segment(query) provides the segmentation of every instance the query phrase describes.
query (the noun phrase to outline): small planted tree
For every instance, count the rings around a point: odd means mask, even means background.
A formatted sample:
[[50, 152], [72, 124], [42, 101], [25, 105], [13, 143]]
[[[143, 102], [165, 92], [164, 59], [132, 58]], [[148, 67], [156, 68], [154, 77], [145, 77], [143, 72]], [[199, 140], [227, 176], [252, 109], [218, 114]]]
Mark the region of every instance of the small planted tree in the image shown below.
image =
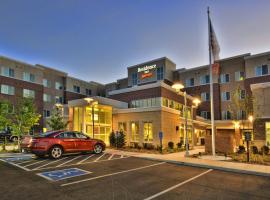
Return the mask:
[[115, 135], [114, 131], [112, 131], [109, 137], [110, 146], [114, 147], [115, 145]]
[[49, 127], [53, 130], [65, 130], [67, 127], [69, 122], [66, 122], [64, 119], [63, 114], [62, 116], [62, 111], [58, 108], [56, 108], [53, 112], [51, 117], [48, 121], [48, 123]]
[[123, 131], [120, 131], [116, 137], [117, 145], [118, 148], [120, 148], [124, 147], [126, 142], [125, 139], [125, 135]]
[[14, 134], [18, 136], [18, 147], [20, 151], [20, 137], [24, 134], [29, 134], [30, 129], [35, 125], [38, 125], [39, 119], [40, 121], [41, 116], [37, 111], [36, 107], [34, 104], [33, 99], [29, 98], [22, 98], [24, 99], [20, 99], [15, 107], [13, 114], [12, 112], [11, 121], [11, 126]]
[[[11, 109], [10, 111], [11, 106], [9, 102], [3, 101], [1, 101], [0, 104], [0, 130], [7, 130], [11, 125], [11, 121], [10, 116], [11, 118]], [[7, 141], [7, 138], [4, 138], [3, 149], [4, 150], [5, 150], [5, 146]]]

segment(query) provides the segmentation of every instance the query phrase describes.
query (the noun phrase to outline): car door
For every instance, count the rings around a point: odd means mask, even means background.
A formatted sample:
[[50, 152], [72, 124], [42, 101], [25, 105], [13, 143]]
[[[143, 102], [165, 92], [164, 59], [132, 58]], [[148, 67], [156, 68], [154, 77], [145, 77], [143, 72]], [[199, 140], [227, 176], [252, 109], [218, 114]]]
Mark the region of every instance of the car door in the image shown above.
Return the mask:
[[92, 143], [89, 137], [79, 132], [77, 132], [75, 133], [77, 138], [76, 142], [76, 146], [78, 150], [83, 151], [92, 151]]
[[76, 140], [76, 136], [74, 132], [64, 132], [60, 133], [57, 137], [59, 140], [60, 138], [60, 143], [63, 147], [66, 152], [71, 152], [76, 151], [76, 147], [75, 142]]

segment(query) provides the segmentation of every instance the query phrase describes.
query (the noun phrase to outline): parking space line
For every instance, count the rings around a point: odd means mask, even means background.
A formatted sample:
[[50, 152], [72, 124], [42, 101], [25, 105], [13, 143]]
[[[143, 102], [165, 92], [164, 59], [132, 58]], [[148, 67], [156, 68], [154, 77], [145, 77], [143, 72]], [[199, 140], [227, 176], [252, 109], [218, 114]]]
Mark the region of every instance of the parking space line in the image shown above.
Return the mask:
[[0, 159], [0, 160], [4, 162], [12, 165], [22, 169], [26, 171], [30, 171], [30, 169], [26, 168], [15, 163], [6, 161], [2, 159]]
[[103, 154], [94, 161], [95, 162], [96, 162], [102, 158], [106, 153]]
[[[40, 161], [39, 161], [25, 165], [22, 167], [27, 167], [33, 165], [44, 162], [47, 160], [42, 160]], [[21, 164], [20, 162], [19, 164]]]
[[40, 166], [33, 169], [31, 170], [36, 170], [44, 167], [45, 166], [58, 162], [62, 160], [64, 160], [68, 158], [69, 157], [66, 157], [59, 159], [45, 164]]
[[78, 162], [77, 164], [80, 164], [87, 160], [95, 155], [96, 154], [91, 154], [93, 155], [88, 156], [84, 159]]
[[19, 162], [16, 164], [23, 164], [28, 163], [34, 160], [28, 160], [23, 162]]
[[122, 158], [125, 156], [122, 154], [121, 157]]
[[198, 178], [214, 170], [212, 169], [210, 169], [198, 175], [186, 180], [187, 181], [184, 181], [165, 190], [162, 191], [149, 197], [144, 199], [145, 200], [150, 200], [162, 195], [165, 193], [166, 193], [172, 190], [185, 184]]
[[78, 156], [74, 158], [65, 162], [58, 165], [55, 167], [59, 167], [64, 165], [70, 162], [72, 162], [72, 161], [77, 159], [81, 157], [82, 156]]
[[109, 160], [111, 160], [114, 155], [113, 153], [108, 159]]
[[152, 167], [164, 164], [167, 162], [161, 162], [159, 163], [154, 164], [141, 167], [131, 169], [117, 172], [103, 175], [99, 176], [86, 179], [84, 179], [77, 181], [72, 182], [63, 184], [60, 186], [64, 187], [62, 186], [67, 186], [79, 183], [93, 180], [102, 178], [116, 175], [130, 172], [135, 171], [137, 171], [143, 169]]

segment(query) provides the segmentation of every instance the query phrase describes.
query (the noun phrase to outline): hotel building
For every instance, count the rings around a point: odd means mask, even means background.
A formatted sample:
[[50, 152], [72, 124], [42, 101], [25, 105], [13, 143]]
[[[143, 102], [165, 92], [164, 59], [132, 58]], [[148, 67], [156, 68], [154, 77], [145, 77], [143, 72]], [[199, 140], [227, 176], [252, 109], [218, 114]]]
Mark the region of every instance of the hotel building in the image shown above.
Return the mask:
[[[205, 145], [207, 151], [211, 151], [210, 99], [209, 86], [209, 65], [190, 68], [183, 68], [177, 69], [175, 63], [166, 57], [153, 60], [133, 66], [127, 67], [127, 77], [105, 85], [94, 82], [89, 82], [68, 76], [68, 74], [42, 65], [33, 65], [1, 56], [0, 61], [1, 73], [0, 78], [1, 90], [0, 99], [5, 99], [15, 104], [18, 97], [33, 97], [38, 110], [42, 114], [41, 127], [46, 127], [46, 121], [50, 116], [55, 104], [60, 103], [64, 104], [65, 110], [65, 116], [70, 120], [69, 129], [84, 132], [95, 138], [99, 138], [108, 143], [108, 138], [111, 131], [124, 131], [127, 139], [127, 145], [155, 146], [160, 144], [159, 132], [163, 133], [162, 143], [165, 147], [169, 141], [177, 143], [185, 140], [184, 93], [175, 91], [171, 86], [176, 82], [182, 82], [186, 87], [182, 90], [187, 92], [187, 122], [188, 138], [190, 146]], [[270, 52], [255, 55], [245, 54], [219, 60], [219, 70], [213, 80], [214, 92], [214, 106], [216, 130], [216, 150], [220, 152], [234, 152], [238, 146], [243, 144], [243, 131], [254, 129], [253, 139], [252, 143], [257, 146], [270, 145], [270, 107], [268, 99], [270, 94], [270, 75], [269, 71], [270, 59]], [[247, 95], [255, 97], [252, 107], [252, 113], [246, 113], [245, 110], [240, 110], [234, 115], [229, 108], [233, 103], [232, 99], [235, 89], [240, 89], [240, 99], [244, 100]], [[93, 105], [83, 99], [90, 95], [97, 104]], [[193, 104], [194, 97], [202, 100], [201, 104], [197, 107]], [[247, 119], [249, 114], [253, 114], [254, 120], [251, 124]]]

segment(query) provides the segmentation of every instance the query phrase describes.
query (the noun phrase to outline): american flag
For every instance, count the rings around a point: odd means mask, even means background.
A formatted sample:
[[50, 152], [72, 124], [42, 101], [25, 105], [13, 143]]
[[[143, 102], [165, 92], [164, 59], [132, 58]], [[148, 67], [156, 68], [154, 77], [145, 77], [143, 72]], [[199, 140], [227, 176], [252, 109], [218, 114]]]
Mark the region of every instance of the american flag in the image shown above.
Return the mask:
[[219, 59], [220, 47], [218, 41], [214, 30], [213, 27], [210, 17], [209, 18], [209, 24], [210, 22], [209, 26], [210, 24], [209, 30], [210, 28], [209, 32], [210, 42], [212, 57], [213, 55], [214, 61], [220, 60]]

